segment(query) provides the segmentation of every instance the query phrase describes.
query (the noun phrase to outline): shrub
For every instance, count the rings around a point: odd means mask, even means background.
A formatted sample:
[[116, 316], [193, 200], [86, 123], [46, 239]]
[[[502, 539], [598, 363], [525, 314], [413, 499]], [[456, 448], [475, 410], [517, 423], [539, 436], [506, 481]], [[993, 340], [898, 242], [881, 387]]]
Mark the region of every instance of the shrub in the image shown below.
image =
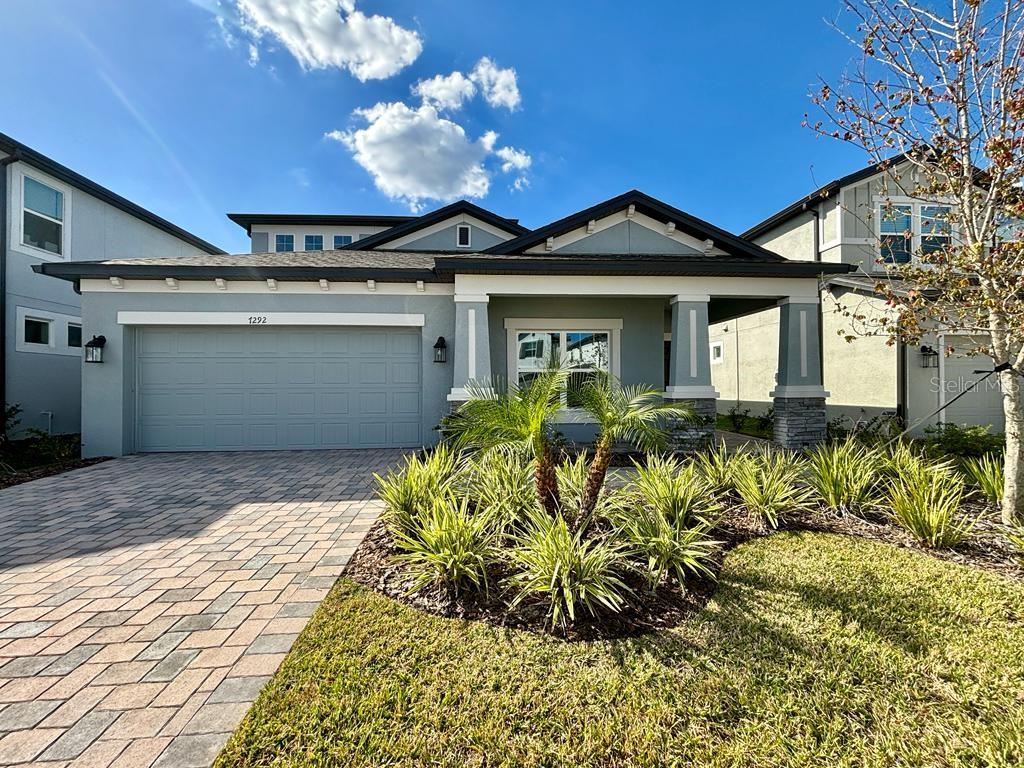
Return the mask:
[[875, 502], [876, 492], [882, 460], [878, 452], [849, 437], [841, 442], [828, 443], [820, 445], [810, 452], [807, 458], [808, 481], [812, 489], [828, 508], [837, 511], [846, 511], [865, 507]]
[[496, 557], [496, 537], [486, 514], [473, 514], [469, 509], [467, 499], [458, 500], [450, 496], [439, 496], [410, 520], [408, 528], [394, 531], [395, 542], [401, 553], [396, 558], [406, 564], [414, 580], [410, 592], [416, 592], [431, 584], [444, 584], [459, 590], [487, 588], [487, 568]]
[[461, 453], [443, 443], [424, 457], [412, 456], [406, 458], [400, 470], [388, 470], [384, 475], [373, 474], [378, 487], [378, 494], [385, 506], [383, 520], [393, 534], [405, 533], [413, 530], [418, 517], [431, 507], [433, 501], [453, 498], [464, 479], [465, 463]]
[[806, 507], [812, 496], [811, 491], [800, 483], [800, 465], [793, 455], [783, 451], [765, 450], [734, 465], [732, 474], [736, 490], [748, 512], [773, 528], [777, 528], [781, 514], [786, 511], [796, 511]]
[[658, 513], [671, 524], [678, 522], [685, 528], [700, 522], [713, 523], [720, 512], [721, 507], [715, 498], [712, 486], [692, 463], [686, 464], [672, 457], [649, 456], [645, 466], [635, 462], [636, 476], [633, 486], [641, 505]]
[[569, 520], [578, 521], [581, 515], [583, 498], [586, 487], [588, 475], [588, 469], [587, 456], [585, 452], [580, 452], [573, 458], [568, 460], [557, 466], [555, 471], [558, 483], [562, 510]]
[[729, 425], [732, 427], [733, 431], [738, 431], [744, 427], [751, 410], [748, 408], [741, 410], [737, 404], [728, 409], [727, 416]]
[[80, 455], [80, 436], [75, 434], [54, 435], [36, 428], [26, 430], [31, 439], [30, 447], [33, 454], [46, 463], [61, 464], [77, 459]]
[[992, 454], [986, 454], [980, 457], [969, 457], [963, 460], [962, 467], [969, 480], [974, 484], [987, 501], [997, 505], [1001, 503], [1004, 485], [1004, 468], [1001, 458]]
[[952, 424], [925, 427], [925, 448], [928, 455], [938, 458], [949, 456], [964, 457], [979, 457], [989, 453], [1002, 454], [1005, 448], [1005, 435], [989, 433], [989, 427], [981, 426], [963, 426]]
[[734, 475], [737, 467], [750, 459], [749, 454], [737, 451], [732, 453], [728, 451], [723, 440], [714, 449], [698, 453], [694, 459], [694, 466], [707, 482], [712, 489], [718, 491], [731, 490], [735, 489]]
[[654, 591], [670, 574], [674, 574], [679, 584], [684, 587], [687, 574], [714, 578], [707, 564], [722, 542], [712, 540], [710, 533], [711, 523], [698, 519], [687, 525], [685, 516], [681, 515], [672, 518], [662, 510], [644, 504], [636, 508], [624, 510], [616, 516], [614, 521], [618, 535], [642, 561], [640, 568], [648, 584], [649, 590]]
[[908, 531], [924, 546], [931, 548], [944, 548], [953, 546], [965, 538], [973, 526], [973, 522], [959, 514], [964, 492], [963, 478], [952, 470], [948, 463], [933, 464], [919, 459], [904, 466], [899, 475], [889, 481], [889, 502], [894, 520]]
[[533, 471], [534, 462], [520, 452], [499, 448], [478, 453], [467, 467], [466, 493], [482, 508], [487, 510], [491, 521], [499, 532], [503, 532], [515, 525], [520, 524], [537, 504]]
[[510, 580], [517, 592], [511, 603], [513, 608], [528, 599], [539, 598], [547, 602], [547, 616], [552, 625], [563, 628], [576, 620], [578, 608], [583, 608], [594, 617], [602, 610], [617, 612], [624, 605], [629, 589], [619, 576], [626, 563], [624, 550], [602, 538], [585, 538], [580, 531], [572, 531], [562, 515], [549, 516], [538, 510], [531, 514], [524, 532], [515, 537], [515, 545], [508, 554], [517, 571]]

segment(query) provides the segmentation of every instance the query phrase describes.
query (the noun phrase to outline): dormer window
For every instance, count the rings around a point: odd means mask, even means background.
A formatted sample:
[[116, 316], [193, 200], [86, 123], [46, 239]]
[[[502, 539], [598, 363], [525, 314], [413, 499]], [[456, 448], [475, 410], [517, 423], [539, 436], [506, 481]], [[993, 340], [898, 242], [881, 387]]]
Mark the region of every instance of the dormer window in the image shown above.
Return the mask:
[[458, 248], [471, 248], [471, 227], [467, 224], [461, 224], [457, 226], [457, 240], [456, 244]]

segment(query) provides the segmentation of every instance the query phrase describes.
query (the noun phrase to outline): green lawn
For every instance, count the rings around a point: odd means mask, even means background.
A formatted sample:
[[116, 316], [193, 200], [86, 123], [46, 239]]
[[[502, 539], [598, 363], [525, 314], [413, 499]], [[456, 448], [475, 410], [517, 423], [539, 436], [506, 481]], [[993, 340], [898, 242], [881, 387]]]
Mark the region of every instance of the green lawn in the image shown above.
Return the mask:
[[344, 579], [338, 583], [220, 757], [219, 765], [641, 766], [654, 765], [749, 766], [1007, 766], [1024, 764], [1024, 586], [919, 554], [859, 539], [802, 532], [756, 540], [728, 553], [718, 592], [707, 608], [673, 631], [637, 639], [576, 643], [421, 614]]

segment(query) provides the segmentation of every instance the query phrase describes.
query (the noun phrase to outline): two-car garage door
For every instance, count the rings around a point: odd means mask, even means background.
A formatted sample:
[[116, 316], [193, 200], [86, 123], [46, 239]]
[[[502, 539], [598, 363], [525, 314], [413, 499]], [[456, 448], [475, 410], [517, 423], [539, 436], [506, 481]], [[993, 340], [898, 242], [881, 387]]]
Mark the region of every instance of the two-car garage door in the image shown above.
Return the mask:
[[419, 328], [305, 327], [140, 327], [136, 339], [136, 446], [139, 451], [281, 450], [335, 448], [415, 447], [421, 444], [421, 388], [422, 348]]

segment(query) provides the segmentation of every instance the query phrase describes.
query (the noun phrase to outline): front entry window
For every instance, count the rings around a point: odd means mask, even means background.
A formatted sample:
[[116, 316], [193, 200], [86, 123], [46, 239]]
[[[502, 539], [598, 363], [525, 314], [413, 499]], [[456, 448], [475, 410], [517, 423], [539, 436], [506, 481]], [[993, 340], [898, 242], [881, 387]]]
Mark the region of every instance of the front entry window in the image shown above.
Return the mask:
[[601, 373], [610, 373], [611, 337], [609, 331], [593, 330], [530, 330], [517, 332], [516, 337], [517, 344], [515, 377], [520, 386], [526, 386], [548, 367], [562, 363], [570, 370], [568, 391], [562, 395], [566, 404], [570, 408], [579, 406], [574, 397], [574, 391]]

